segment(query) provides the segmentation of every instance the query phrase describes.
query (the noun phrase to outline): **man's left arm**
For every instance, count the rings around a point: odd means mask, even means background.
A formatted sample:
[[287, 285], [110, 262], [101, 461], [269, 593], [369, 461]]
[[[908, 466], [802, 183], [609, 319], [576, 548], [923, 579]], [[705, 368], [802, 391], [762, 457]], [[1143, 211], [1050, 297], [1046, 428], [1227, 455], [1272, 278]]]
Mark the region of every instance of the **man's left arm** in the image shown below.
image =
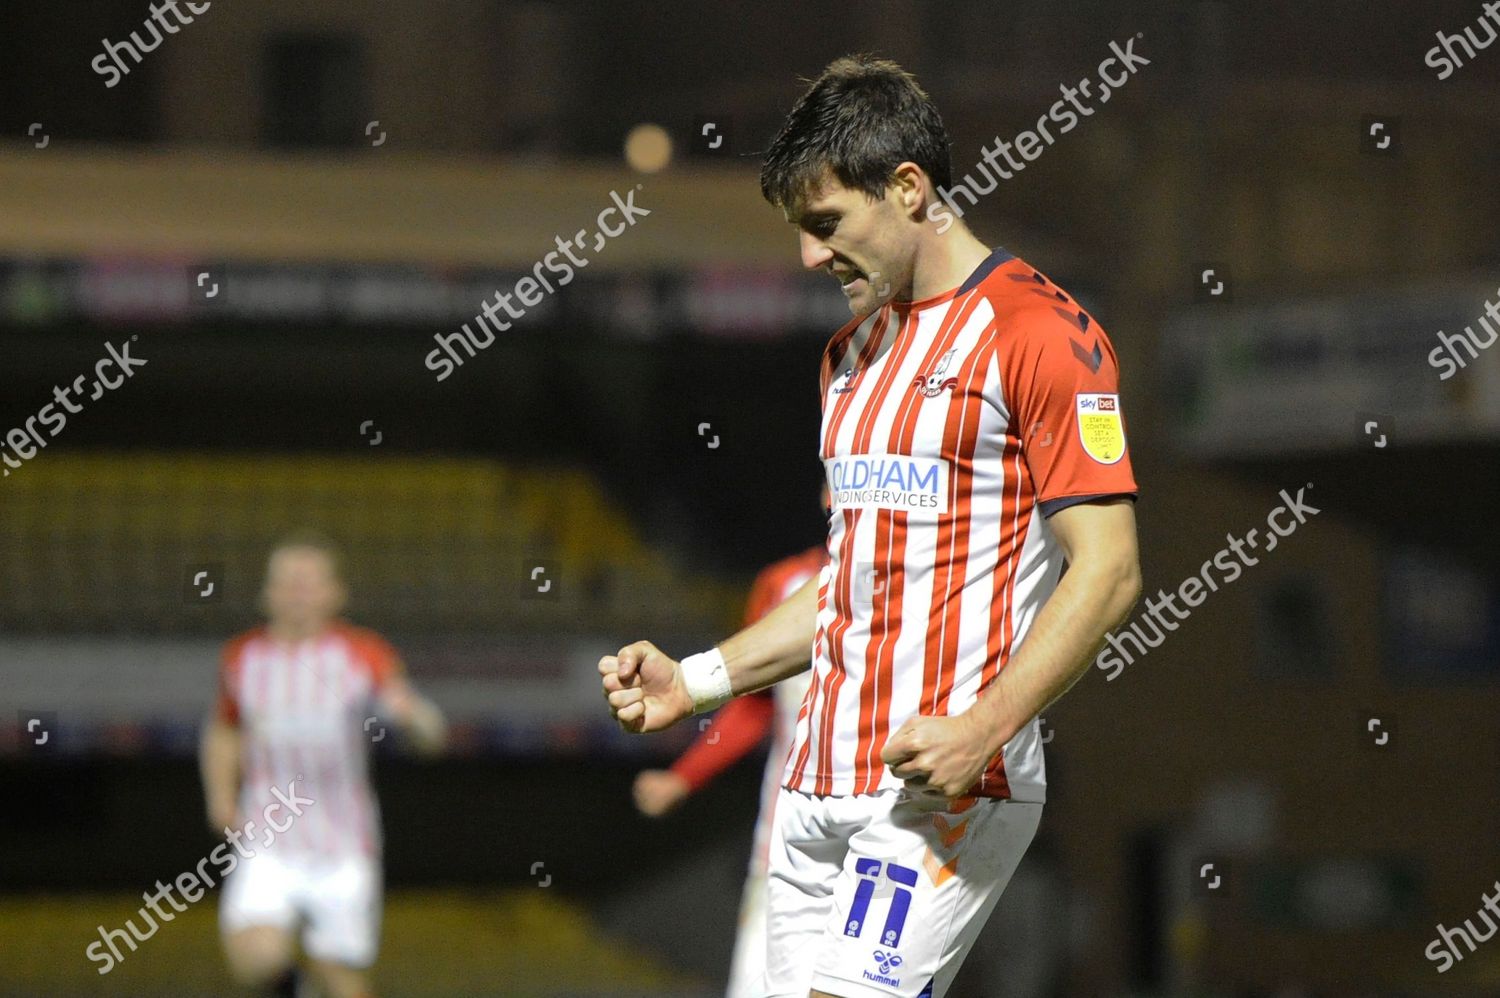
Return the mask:
[[1133, 501], [1122, 498], [1107, 502], [1078, 504], [1056, 512], [1049, 523], [1067, 558], [1068, 568], [1016, 654], [969, 710], [986, 740], [986, 760], [993, 757], [1017, 732], [1076, 683], [1099, 651], [1108, 633], [1123, 622], [1142, 592]]
[[1048, 522], [1066, 556], [1068, 568], [1012, 658], [966, 712], [949, 717], [912, 717], [891, 737], [881, 754], [884, 760], [912, 789], [959, 797], [973, 787], [990, 761], [1033, 718], [1064, 694], [1085, 673], [1108, 633], [1125, 619], [1142, 591], [1133, 503], [1124, 497], [1107, 501], [1078, 503], [1055, 512]]
[[415, 691], [402, 670], [396, 672], [385, 681], [380, 692], [380, 700], [389, 717], [410, 737], [415, 748], [424, 755], [440, 752], [446, 743], [447, 729], [446, 720], [438, 707]]

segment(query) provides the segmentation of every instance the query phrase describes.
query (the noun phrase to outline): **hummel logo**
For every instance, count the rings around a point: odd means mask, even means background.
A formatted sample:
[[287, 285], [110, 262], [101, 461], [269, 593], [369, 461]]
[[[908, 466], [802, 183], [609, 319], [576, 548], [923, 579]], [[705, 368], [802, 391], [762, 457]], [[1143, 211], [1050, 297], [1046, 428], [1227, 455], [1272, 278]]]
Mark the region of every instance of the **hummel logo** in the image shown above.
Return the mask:
[[1091, 353], [1087, 352], [1077, 341], [1070, 338], [1070, 342], [1074, 356], [1093, 373], [1097, 373], [1102, 362], [1102, 353], [1100, 345], [1096, 342]]

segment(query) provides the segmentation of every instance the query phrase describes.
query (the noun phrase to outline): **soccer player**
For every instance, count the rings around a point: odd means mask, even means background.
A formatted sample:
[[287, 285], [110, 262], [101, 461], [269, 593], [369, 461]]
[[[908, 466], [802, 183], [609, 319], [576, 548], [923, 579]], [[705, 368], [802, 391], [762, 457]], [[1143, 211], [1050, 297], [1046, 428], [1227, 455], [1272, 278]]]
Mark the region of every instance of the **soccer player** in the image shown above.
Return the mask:
[[[765, 964], [766, 928], [767, 859], [776, 800], [798, 710], [811, 679], [804, 671], [766, 690], [734, 699], [725, 705], [669, 770], [646, 770], [637, 775], [633, 789], [637, 808], [647, 816], [658, 817], [668, 813], [759, 744], [769, 730], [773, 737], [762, 782], [761, 804], [753, 835], [751, 859], [743, 891], [727, 998], [757, 998]], [[745, 627], [754, 623], [815, 576], [827, 562], [827, 549], [821, 544], [767, 566], [756, 577], [746, 606]]]
[[221, 898], [220, 919], [226, 958], [240, 984], [274, 994], [296, 994], [296, 930], [316, 978], [330, 998], [364, 998], [372, 994], [366, 972], [376, 957], [381, 906], [380, 828], [366, 763], [370, 744], [384, 737], [386, 722], [404, 727], [420, 750], [437, 751], [445, 737], [445, 722], [437, 707], [413, 692], [396, 651], [382, 637], [339, 620], [346, 598], [335, 548], [312, 535], [284, 539], [270, 554], [263, 596], [267, 625], [230, 640], [222, 653], [218, 702], [203, 734], [200, 757], [209, 824], [217, 835], [244, 828], [247, 855], [228, 873]]
[[784, 773], [770, 850], [769, 939], [762, 995], [847, 998], [943, 996], [1035, 832], [1046, 792], [1037, 715], [1082, 676], [1108, 631], [1123, 621], [1141, 591], [1130, 470], [1113, 347], [1093, 318], [1043, 274], [1002, 249], [990, 249], [948, 211], [939, 192], [950, 184], [949, 144], [940, 117], [913, 77], [891, 62], [860, 56], [836, 60], [801, 95], [765, 156], [761, 190], [798, 230], [803, 264], [838, 278], [855, 316], [827, 345], [822, 364], [822, 455], [832, 496], [828, 568], [767, 616], [708, 651], [675, 660], [643, 640], [599, 661], [609, 709], [627, 732], [651, 732], [802, 671], [812, 644], [813, 673]]

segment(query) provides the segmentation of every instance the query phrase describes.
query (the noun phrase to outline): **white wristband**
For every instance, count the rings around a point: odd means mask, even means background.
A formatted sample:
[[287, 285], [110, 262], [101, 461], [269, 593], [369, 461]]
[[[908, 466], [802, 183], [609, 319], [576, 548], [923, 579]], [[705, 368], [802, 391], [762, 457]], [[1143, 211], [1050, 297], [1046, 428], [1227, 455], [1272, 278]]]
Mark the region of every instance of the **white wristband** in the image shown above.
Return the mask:
[[708, 651], [685, 657], [680, 664], [685, 684], [694, 704], [694, 713], [702, 713], [714, 710], [732, 698], [733, 694], [724, 658], [716, 646]]

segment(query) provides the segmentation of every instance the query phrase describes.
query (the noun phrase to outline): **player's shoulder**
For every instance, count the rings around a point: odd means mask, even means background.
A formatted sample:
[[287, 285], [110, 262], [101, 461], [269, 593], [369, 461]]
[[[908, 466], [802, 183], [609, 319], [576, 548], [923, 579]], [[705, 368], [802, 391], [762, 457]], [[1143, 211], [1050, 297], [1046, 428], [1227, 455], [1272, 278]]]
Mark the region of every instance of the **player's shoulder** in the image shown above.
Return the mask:
[[266, 633], [266, 629], [263, 625], [243, 631], [229, 638], [221, 647], [221, 663], [226, 666], [235, 666], [241, 659], [246, 649], [253, 643], [263, 638]]
[[771, 605], [790, 595], [791, 590], [819, 572], [827, 559], [825, 546], [819, 545], [783, 558], [763, 568], [755, 580], [754, 591], [771, 601]]
[[1063, 331], [1077, 335], [1088, 333], [1103, 334], [1095, 319], [1067, 292], [1039, 270], [1020, 258], [1012, 256], [989, 272], [974, 290], [990, 303], [994, 326], [1004, 339], [1028, 339]]
[[394, 646], [385, 637], [374, 630], [341, 620], [332, 625], [331, 630], [332, 635], [355, 651], [358, 656], [372, 662], [383, 663], [396, 657]]
[[820, 544], [802, 551], [782, 558], [765, 567], [760, 574], [762, 578], [778, 578], [805, 571], [808, 566], [820, 567], [825, 554], [825, 548]]

